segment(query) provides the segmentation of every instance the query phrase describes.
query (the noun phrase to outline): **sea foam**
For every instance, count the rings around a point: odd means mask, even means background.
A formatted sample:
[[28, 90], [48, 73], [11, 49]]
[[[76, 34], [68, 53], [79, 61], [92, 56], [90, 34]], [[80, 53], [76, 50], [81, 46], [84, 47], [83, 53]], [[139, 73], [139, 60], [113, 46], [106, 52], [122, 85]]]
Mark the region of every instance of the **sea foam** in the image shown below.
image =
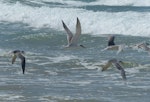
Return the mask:
[[[124, 12], [96, 12], [89, 10], [85, 10], [87, 9], [73, 7], [69, 8], [59, 7], [50, 7], [46, 6], [36, 7], [31, 6], [22, 4], [23, 3], [18, 2], [11, 4], [0, 2], [1, 11], [0, 14], [0, 22], [4, 21], [13, 23], [15, 22], [19, 22], [27, 24], [30, 26], [38, 29], [43, 28], [50, 28], [61, 31], [64, 31], [61, 21], [64, 20], [64, 21], [73, 32], [75, 32], [75, 28], [76, 20], [77, 16], [79, 18], [82, 26], [82, 33], [85, 34], [97, 35], [106, 34], [120, 34], [124, 35], [141, 36], [149, 36], [150, 29], [150, 25], [148, 21], [150, 20], [150, 13], [148, 12], [136, 12], [132, 11]], [[96, 1], [99, 2], [101, 1]]]

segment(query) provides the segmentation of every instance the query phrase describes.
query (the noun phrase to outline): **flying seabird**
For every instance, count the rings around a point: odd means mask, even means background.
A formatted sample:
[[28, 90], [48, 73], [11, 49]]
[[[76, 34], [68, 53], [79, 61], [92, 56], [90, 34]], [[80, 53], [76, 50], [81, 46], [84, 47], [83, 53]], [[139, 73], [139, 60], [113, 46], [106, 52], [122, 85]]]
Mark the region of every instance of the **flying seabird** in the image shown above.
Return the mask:
[[138, 43], [133, 45], [128, 46], [134, 50], [138, 50], [141, 49], [147, 51], [150, 55], [150, 47], [149, 46], [150, 44], [146, 42], [140, 42], [142, 43]]
[[25, 63], [26, 65], [25, 57], [21, 54], [24, 54], [24, 51], [17, 50], [13, 50], [15, 51], [12, 51], [13, 55], [12, 62], [13, 65], [17, 57], [20, 58], [21, 62], [22, 70], [24, 75], [25, 69]]
[[104, 71], [108, 69], [112, 64], [121, 72], [121, 77], [122, 75], [123, 80], [126, 80], [126, 75], [124, 70], [122, 66], [121, 67], [121, 63], [124, 63], [121, 61], [116, 60], [118, 59], [113, 59], [109, 60], [105, 65], [102, 65], [102, 71]]
[[[79, 19], [77, 18], [76, 28], [76, 32], [74, 36], [73, 34], [66, 25], [62, 19], [62, 23], [65, 30], [67, 33], [67, 37], [68, 45], [64, 47], [77, 47], [78, 46], [77, 42], [78, 42], [79, 37], [81, 34], [81, 25]], [[83, 48], [85, 48], [85, 46], [81, 45], [79, 45], [79, 46]]]
[[116, 46], [114, 42], [115, 36], [110, 36], [108, 40], [108, 46], [100, 51], [111, 50], [118, 50], [117, 53], [118, 54], [123, 51], [126, 46], [125, 44], [117, 45]]
[[140, 48], [141, 49], [147, 52], [148, 52], [149, 56], [150, 54], [150, 50], [149, 43], [143, 42], [145, 43], [142, 43], [138, 45], [137, 44], [138, 50]]
[[137, 46], [137, 47], [149, 52], [150, 52], [150, 48], [148, 47], [149, 43], [142, 43]]

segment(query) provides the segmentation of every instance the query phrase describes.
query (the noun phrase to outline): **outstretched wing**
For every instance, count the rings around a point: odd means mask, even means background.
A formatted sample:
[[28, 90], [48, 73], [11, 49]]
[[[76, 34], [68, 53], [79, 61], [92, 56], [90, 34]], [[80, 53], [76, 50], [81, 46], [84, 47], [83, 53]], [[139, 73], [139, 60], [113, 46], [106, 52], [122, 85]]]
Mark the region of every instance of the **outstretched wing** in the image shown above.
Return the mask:
[[126, 81], [126, 75], [124, 69], [121, 69], [121, 75], [124, 81], [125, 79]]
[[116, 44], [114, 42], [115, 36], [110, 36], [108, 42], [108, 46], [112, 46]]
[[17, 57], [14, 53], [14, 55], [12, 59], [12, 63], [13, 65]]
[[21, 64], [23, 73], [24, 75], [25, 69], [25, 63], [26, 65], [25, 57], [23, 55], [19, 54], [18, 56], [21, 60]]
[[106, 69], [112, 65], [112, 63], [108, 61], [109, 62], [105, 63], [107, 64], [102, 66], [102, 70], [100, 71], [103, 71], [108, 70]]
[[73, 37], [71, 42], [73, 42], [71, 43], [76, 45], [78, 41], [79, 37], [81, 34], [81, 25], [79, 19], [77, 18], [76, 28], [76, 32], [74, 36], [75, 37]]
[[121, 71], [121, 75], [124, 81], [125, 79], [126, 81], [126, 76], [125, 72], [123, 68], [120, 64], [120, 62], [116, 62], [115, 65], [117, 69]]
[[73, 34], [72, 33], [63, 21], [62, 19], [62, 23], [64, 28], [67, 33], [67, 36], [68, 44], [72, 43], [71, 42], [72, 37], [73, 39]]

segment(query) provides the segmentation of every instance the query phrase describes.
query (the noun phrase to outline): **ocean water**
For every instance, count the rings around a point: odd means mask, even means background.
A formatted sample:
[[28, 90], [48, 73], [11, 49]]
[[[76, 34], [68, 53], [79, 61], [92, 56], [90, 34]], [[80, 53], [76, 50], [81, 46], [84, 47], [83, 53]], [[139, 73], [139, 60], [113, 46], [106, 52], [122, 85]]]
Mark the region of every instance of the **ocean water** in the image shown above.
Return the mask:
[[[122, 44], [131, 45], [145, 41], [146, 42], [150, 43], [150, 1], [148, 0], [0, 0], [0, 8], [1, 6], [0, 15], [0, 102], [149, 102], [150, 98], [150, 57], [149, 53], [142, 50], [134, 50], [130, 48], [127, 48], [122, 52], [116, 55], [116, 51], [100, 51], [107, 46], [107, 37], [110, 35], [116, 35], [115, 42], [117, 44]], [[63, 20], [73, 33], [75, 30], [76, 20], [77, 16], [80, 20], [82, 28], [82, 34], [78, 43], [85, 45], [87, 48], [69, 49], [64, 49], [63, 46], [67, 45], [66, 37], [66, 33], [63, 28], [61, 20]], [[119, 72], [115, 67], [111, 66], [107, 71], [101, 72], [101, 65], [105, 64], [108, 60], [114, 58], [127, 63], [122, 66], [126, 72], [127, 81], [123, 81]], [[15, 64], [11, 65], [12, 56], [9, 52], [17, 49], [25, 51], [26, 63], [26, 71], [23, 76], [19, 59], [16, 60]]]

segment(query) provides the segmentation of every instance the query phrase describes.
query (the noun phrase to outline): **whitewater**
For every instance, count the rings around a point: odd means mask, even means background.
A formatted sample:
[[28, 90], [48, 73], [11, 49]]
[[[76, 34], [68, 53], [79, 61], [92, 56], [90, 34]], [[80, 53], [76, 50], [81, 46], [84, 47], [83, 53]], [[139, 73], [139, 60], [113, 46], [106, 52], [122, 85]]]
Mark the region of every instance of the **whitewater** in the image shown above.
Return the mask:
[[40, 1], [28, 0], [30, 1], [22, 2], [17, 1], [13, 3], [1, 1], [0, 5], [1, 7], [0, 17], [0, 21], [17, 22], [21, 22], [35, 28], [44, 28], [46, 27], [62, 31], [63, 30], [61, 22], [61, 20], [64, 20], [67, 24], [73, 31], [76, 17], [80, 18], [81, 22], [84, 22], [84, 26], [83, 24], [82, 27], [83, 34], [90, 34], [94, 35], [107, 34], [120, 34], [124, 35], [145, 36], [149, 36], [149, 29], [150, 25], [148, 22], [150, 18], [150, 14], [149, 12], [150, 8], [148, 6], [149, 3], [148, 0], [144, 3], [142, 2], [143, 5], [140, 5], [141, 2], [133, 1], [128, 2], [126, 1], [128, 0], [112, 2], [114, 1], [95, 1], [91, 2], [73, 1], [66, 0], [68, 1], [43, 1], [45, 0]]

